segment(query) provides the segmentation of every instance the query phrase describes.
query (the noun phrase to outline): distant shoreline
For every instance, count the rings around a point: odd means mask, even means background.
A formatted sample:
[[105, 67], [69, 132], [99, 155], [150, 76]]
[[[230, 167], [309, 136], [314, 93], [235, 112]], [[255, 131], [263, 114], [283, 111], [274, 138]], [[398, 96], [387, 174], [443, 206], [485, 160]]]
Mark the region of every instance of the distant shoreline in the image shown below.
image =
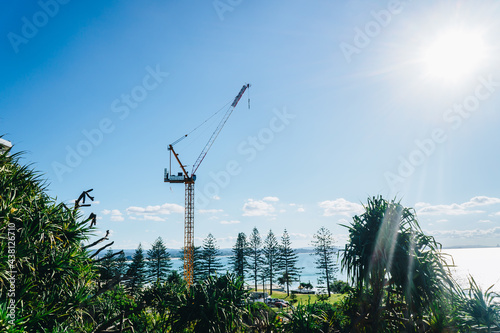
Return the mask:
[[[476, 249], [496, 248], [500, 248], [500, 244], [496, 246], [474, 245], [463, 245], [443, 247], [442, 249], [443, 251], [447, 250], [466, 249], [471, 249], [478, 248]], [[167, 252], [169, 252], [172, 259], [181, 258], [181, 249], [167, 249]], [[226, 248], [224, 249], [220, 249], [221, 255], [218, 257], [226, 257], [232, 255], [232, 248]], [[315, 251], [311, 248], [297, 248], [293, 250], [295, 250], [297, 254], [308, 253], [312, 253]], [[123, 249], [126, 257], [132, 257], [136, 249]], [[335, 249], [338, 251], [342, 249], [338, 247]], [[115, 252], [120, 251], [118, 248]]]
[[471, 249], [478, 248], [482, 249], [489, 248], [500, 248], [500, 244], [496, 246], [478, 245], [467, 245], [457, 246], [443, 247], [443, 250], [450, 249]]

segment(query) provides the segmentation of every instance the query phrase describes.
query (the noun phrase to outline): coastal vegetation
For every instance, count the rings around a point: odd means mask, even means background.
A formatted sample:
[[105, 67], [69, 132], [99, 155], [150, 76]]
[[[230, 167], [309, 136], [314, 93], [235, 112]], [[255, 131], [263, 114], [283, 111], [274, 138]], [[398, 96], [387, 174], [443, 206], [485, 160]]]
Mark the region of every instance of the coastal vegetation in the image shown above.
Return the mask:
[[[297, 295], [290, 292], [289, 285], [297, 280], [300, 270], [288, 233], [284, 232], [280, 242], [270, 229], [264, 241], [255, 227], [248, 239], [244, 233], [239, 233], [232, 253], [230, 272], [224, 271], [218, 257], [219, 249], [214, 236], [209, 233], [201, 248], [195, 249], [195, 283], [189, 287], [184, 283], [181, 272], [172, 270], [171, 259], [160, 236], [149, 251], [144, 251], [140, 243], [130, 262], [126, 263], [123, 251], [109, 251], [108, 233], [96, 242], [90, 244], [90, 236], [97, 233], [95, 213], [85, 217], [81, 208], [94, 198], [85, 190], [74, 204], [59, 203], [47, 194], [46, 185], [38, 173], [20, 162], [20, 154], [9, 155], [9, 150], [0, 153], [0, 287], [0, 332], [323, 332], [494, 332], [500, 330], [500, 297], [490, 289], [482, 290], [471, 276], [468, 288], [464, 289], [453, 280], [449, 268], [453, 260], [442, 253], [440, 244], [420, 229], [415, 210], [379, 196], [368, 198], [362, 213], [344, 225], [350, 237], [343, 250], [341, 267], [337, 267], [333, 249], [333, 238], [326, 225], [317, 231], [312, 245], [323, 292], [317, 295]], [[252, 300], [252, 292], [262, 281], [286, 287], [286, 292], [273, 292], [273, 297], [287, 300], [293, 306], [281, 308]], [[338, 268], [347, 272], [348, 281], [337, 281], [334, 274]]]

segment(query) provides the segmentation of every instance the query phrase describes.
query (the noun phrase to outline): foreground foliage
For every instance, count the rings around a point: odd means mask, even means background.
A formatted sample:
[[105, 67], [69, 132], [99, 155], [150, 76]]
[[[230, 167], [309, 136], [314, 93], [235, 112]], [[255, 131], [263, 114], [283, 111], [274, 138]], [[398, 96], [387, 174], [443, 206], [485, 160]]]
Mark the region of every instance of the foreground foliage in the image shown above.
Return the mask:
[[[309, 332], [492, 332], [500, 330], [500, 297], [489, 288], [483, 291], [471, 276], [468, 289], [463, 290], [452, 280], [438, 243], [420, 229], [414, 211], [396, 202], [377, 197], [368, 199], [364, 213], [354, 217], [349, 229], [349, 241], [344, 250], [342, 266], [350, 278], [350, 284], [330, 280], [330, 274], [326, 279], [328, 291], [347, 294], [331, 305], [325, 296], [323, 302], [299, 304], [292, 308], [276, 309], [262, 303], [250, 303], [240, 268], [236, 274], [219, 275], [211, 261], [204, 278], [188, 288], [177, 271], [167, 273], [170, 264], [162, 246], [156, 246], [156, 261], [148, 261], [157, 271], [148, 284], [144, 281], [146, 263], [141, 246], [136, 252], [132, 264], [127, 267], [123, 253], [109, 251], [104, 258], [96, 259], [85, 244], [93, 229], [95, 217], [84, 218], [78, 204], [69, 207], [48, 196], [44, 184], [35, 172], [20, 164], [18, 155], [9, 156], [4, 151], [0, 157], [0, 331], [5, 332]], [[250, 240], [252, 265], [260, 266], [260, 238], [255, 228]], [[268, 263], [270, 255], [274, 256], [268, 241], [265, 246]], [[253, 269], [254, 285], [257, 276]]]
[[[0, 287], [0, 305], [3, 319], [0, 325], [0, 331], [5, 331], [10, 327], [16, 327], [21, 330], [30, 331], [56, 330], [64, 327], [63, 323], [70, 322], [83, 325], [87, 315], [85, 308], [92, 293], [91, 285], [96, 276], [92, 263], [86, 250], [80, 244], [87, 240], [92, 229], [88, 220], [83, 219], [78, 209], [68, 207], [62, 203], [58, 203], [45, 193], [45, 185], [38, 174], [26, 166], [19, 165], [19, 155], [8, 156], [5, 151], [0, 157]], [[6, 317], [6, 310], [9, 305], [14, 305], [15, 316]]]
[[[342, 263], [342, 267], [351, 278], [354, 288], [348, 299], [346, 311], [351, 318], [351, 332], [442, 332], [458, 330], [467, 331], [473, 328], [467, 318], [471, 315], [479, 326], [486, 325], [488, 328], [498, 324], [498, 308], [486, 306], [493, 303], [492, 295], [485, 296], [489, 301], [484, 300], [476, 285], [471, 283], [469, 298], [465, 297], [462, 290], [453, 280], [440, 245], [430, 236], [425, 235], [420, 228], [413, 209], [404, 207], [399, 202], [386, 200], [381, 197], [369, 198], [363, 214], [354, 217], [351, 225], [347, 226], [349, 233], [349, 240], [345, 247]], [[476, 320], [480, 316], [477, 311], [485, 320]]]

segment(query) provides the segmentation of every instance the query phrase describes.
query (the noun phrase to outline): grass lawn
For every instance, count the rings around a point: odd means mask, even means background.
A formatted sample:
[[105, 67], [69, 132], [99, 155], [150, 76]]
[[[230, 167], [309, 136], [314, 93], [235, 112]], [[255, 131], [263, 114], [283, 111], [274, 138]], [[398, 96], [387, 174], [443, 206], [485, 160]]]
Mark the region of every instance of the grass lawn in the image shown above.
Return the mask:
[[[298, 303], [295, 304], [307, 304], [310, 300], [310, 303], [314, 303], [316, 302], [318, 297], [314, 294], [296, 294], [297, 296]], [[290, 296], [287, 296], [286, 292], [276, 291], [274, 289], [272, 295], [269, 295], [269, 297], [282, 299], [286, 300], [290, 302]], [[328, 302], [332, 304], [336, 303], [344, 298], [345, 294], [332, 294], [328, 300]], [[260, 292], [263, 290], [259, 289], [257, 290]]]

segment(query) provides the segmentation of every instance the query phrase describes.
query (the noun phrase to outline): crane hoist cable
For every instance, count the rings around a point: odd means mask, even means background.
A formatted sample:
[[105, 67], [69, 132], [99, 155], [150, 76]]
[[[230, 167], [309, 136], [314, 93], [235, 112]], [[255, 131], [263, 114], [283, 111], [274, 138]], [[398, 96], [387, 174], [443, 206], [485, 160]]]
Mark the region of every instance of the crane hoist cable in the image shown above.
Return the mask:
[[220, 122], [207, 143], [200, 154], [193, 166], [191, 174], [194, 175], [196, 171], [207, 154], [209, 150], [230, 116], [237, 105], [239, 101], [245, 92], [250, 86], [250, 84], [245, 84], [243, 86], [231, 105], [228, 109]]
[[[216, 116], [219, 112], [226, 108], [230, 101], [228, 101], [225, 105], [218, 110], [189, 132], [186, 134], [182, 136], [169, 145], [173, 147], [175, 145], [187, 137], [206, 123], [211, 119]], [[168, 149], [170, 152], [169, 161], [169, 165], [171, 171], [171, 168], [172, 150]]]
[[[189, 135], [198, 129], [214, 117], [221, 111], [226, 108], [231, 101], [228, 101], [226, 104], [197, 126], [188, 133], [182, 136], [171, 144], [171, 146], [173, 146], [184, 139]], [[236, 97], [231, 106], [235, 107], [242, 95], [245, 89], [248, 95], [248, 109], [250, 109], [250, 85], [246, 84], [242, 90], [241, 90], [239, 95]]]
[[226, 108], [227, 106], [231, 101], [228, 101], [226, 104], [197, 126], [189, 132], [178, 139], [169, 145], [173, 146], [184, 139], [189, 135], [198, 129], [206, 123], [211, 119], [216, 116], [219, 112]]
[[[170, 174], [165, 170], [164, 182], [175, 183], [185, 183], [185, 198], [184, 221], [184, 278], [188, 287], [193, 284], [194, 248], [194, 186], [196, 179], [195, 173], [200, 164], [203, 160], [213, 143], [244, 93], [251, 85], [245, 84], [240, 91], [224, 115], [222, 119], [198, 158], [194, 165], [190, 176], [181, 162], [178, 155], [174, 150], [173, 145], [169, 145], [168, 149], [174, 156], [183, 172], [176, 175]], [[180, 142], [178, 139], [175, 143]], [[186, 134], [181, 140], [187, 136]]]
[[[191, 173], [193, 176], [208, 152], [217, 137], [235, 108], [243, 95], [247, 90], [248, 96], [248, 107], [250, 110], [250, 99], [249, 92], [250, 84], [245, 84], [241, 89], [238, 95], [234, 99], [231, 105], [227, 110], [222, 119], [219, 123], [217, 127], [212, 134], [209, 140], [203, 149], [198, 158], [194, 164]], [[202, 126], [206, 123], [221, 111], [229, 104], [229, 101], [226, 105], [221, 108], [192, 130], [187, 134], [186, 134], [175, 141], [170, 145], [172, 147], [176, 144], [184, 139], [189, 135]], [[168, 149], [170, 150], [170, 168], [171, 166], [171, 158], [172, 150]]]

